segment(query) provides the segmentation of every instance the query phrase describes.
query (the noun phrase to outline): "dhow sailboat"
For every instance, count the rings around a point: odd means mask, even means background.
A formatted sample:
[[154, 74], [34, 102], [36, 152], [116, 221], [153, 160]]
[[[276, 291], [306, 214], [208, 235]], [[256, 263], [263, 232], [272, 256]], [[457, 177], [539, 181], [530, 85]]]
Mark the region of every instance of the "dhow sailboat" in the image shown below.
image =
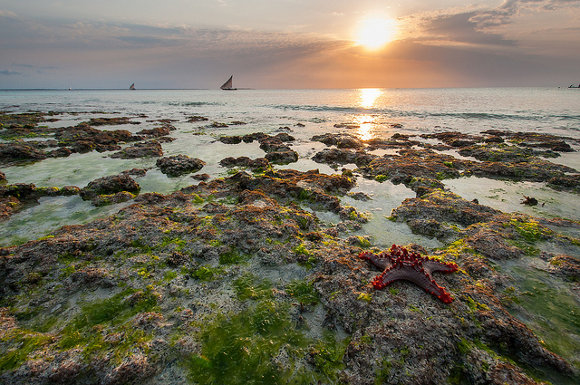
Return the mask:
[[234, 90], [238, 90], [235, 88], [233, 88], [233, 74], [220, 88], [221, 90], [225, 90], [229, 91]]

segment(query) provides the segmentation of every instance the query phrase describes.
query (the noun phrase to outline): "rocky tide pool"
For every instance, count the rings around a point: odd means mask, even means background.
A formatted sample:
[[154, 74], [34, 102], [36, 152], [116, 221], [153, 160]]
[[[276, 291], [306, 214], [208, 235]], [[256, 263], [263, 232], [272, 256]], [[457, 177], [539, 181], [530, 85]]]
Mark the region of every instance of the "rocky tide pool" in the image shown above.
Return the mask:
[[[241, 91], [233, 94], [210, 91], [41, 91], [0, 93], [0, 331], [0, 379], [7, 383], [249, 383], [406, 384], [429, 383], [533, 383], [576, 384], [580, 379], [579, 340], [580, 223], [578, 197], [580, 190], [580, 116], [572, 114], [574, 101], [566, 90], [490, 89], [486, 90], [415, 90]], [[394, 243], [405, 258], [383, 258]], [[429, 269], [435, 265], [457, 267], [452, 273]], [[394, 280], [377, 286], [381, 272]], [[450, 297], [430, 295], [439, 288]]]

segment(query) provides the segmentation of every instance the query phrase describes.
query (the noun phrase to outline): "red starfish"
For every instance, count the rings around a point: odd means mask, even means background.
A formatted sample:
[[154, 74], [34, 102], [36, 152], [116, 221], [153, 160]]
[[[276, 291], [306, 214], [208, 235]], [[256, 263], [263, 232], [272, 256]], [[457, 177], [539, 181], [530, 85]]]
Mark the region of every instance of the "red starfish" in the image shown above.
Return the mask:
[[449, 273], [457, 271], [459, 267], [454, 263], [446, 263], [420, 256], [417, 252], [410, 251], [404, 247], [393, 245], [390, 249], [377, 254], [369, 252], [361, 252], [358, 257], [362, 259], [367, 260], [379, 268], [384, 270], [381, 274], [375, 277], [371, 282], [375, 289], [381, 289], [393, 282], [397, 280], [407, 280], [412, 282], [419, 286], [429, 293], [435, 296], [445, 303], [450, 303], [454, 300], [447, 291], [433, 280], [432, 273], [438, 271]]

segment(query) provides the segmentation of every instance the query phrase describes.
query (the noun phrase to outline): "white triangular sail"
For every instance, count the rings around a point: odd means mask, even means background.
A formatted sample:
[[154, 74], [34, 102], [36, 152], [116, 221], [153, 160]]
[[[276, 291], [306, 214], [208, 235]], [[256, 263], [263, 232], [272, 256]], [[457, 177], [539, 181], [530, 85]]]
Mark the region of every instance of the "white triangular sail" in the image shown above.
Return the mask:
[[220, 88], [220, 89], [225, 90], [232, 90], [233, 88], [233, 74]]

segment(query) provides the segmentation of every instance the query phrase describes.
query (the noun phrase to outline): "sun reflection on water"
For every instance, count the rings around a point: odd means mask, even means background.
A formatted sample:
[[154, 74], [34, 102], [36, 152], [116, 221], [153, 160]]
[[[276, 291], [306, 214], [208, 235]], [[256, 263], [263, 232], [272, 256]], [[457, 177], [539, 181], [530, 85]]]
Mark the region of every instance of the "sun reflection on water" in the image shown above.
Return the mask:
[[[374, 128], [376, 120], [375, 116], [367, 114], [362, 114], [354, 117], [354, 121], [359, 127], [357, 133], [360, 139], [364, 141], [372, 139], [374, 136]], [[359, 104], [363, 109], [370, 109], [374, 107], [377, 100], [383, 93], [381, 89], [375, 88], [367, 88], [365, 89], [359, 89], [360, 94], [359, 95], [360, 99]]]
[[382, 90], [377, 88], [367, 88], [365, 89], [360, 89], [360, 106], [366, 109], [373, 108], [378, 97], [382, 95]]
[[355, 123], [359, 126], [357, 133], [360, 139], [364, 141], [372, 139], [374, 137], [373, 133], [373, 129], [375, 121], [375, 117], [368, 115], [359, 115], [354, 118]]

